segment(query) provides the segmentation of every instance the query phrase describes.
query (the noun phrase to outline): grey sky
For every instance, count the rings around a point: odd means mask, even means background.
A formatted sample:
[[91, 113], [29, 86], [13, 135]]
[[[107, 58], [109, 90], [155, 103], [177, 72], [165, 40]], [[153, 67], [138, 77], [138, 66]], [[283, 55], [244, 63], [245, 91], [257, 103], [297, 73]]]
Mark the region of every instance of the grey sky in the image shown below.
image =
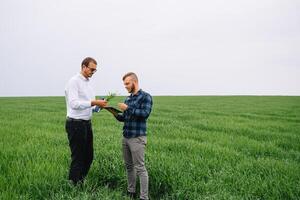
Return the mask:
[[140, 79], [141, 88], [155, 95], [240, 95], [300, 95], [300, 0], [217, 0], [206, 1], [188, 0], [118, 0], [70, 1], [48, 0], [39, 1], [27, 0], [0, 0], [0, 57], [1, 61], [0, 88], [0, 96], [39, 96], [64, 95], [64, 86], [70, 77], [79, 72], [82, 59], [87, 56], [92, 56], [97, 60], [99, 69], [92, 79], [92, 84], [97, 94], [105, 94], [116, 91], [124, 95], [126, 93], [121, 80], [122, 75], [130, 70], [136, 72]]

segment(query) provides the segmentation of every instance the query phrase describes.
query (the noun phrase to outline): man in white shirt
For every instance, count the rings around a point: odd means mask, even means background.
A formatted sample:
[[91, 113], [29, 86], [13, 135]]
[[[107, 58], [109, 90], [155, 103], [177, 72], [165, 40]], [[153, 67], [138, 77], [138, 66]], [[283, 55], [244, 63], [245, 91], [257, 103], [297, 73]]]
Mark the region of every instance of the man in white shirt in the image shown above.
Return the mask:
[[95, 95], [92, 89], [89, 84], [89, 80], [97, 70], [97, 63], [95, 59], [88, 57], [82, 61], [81, 68], [81, 72], [70, 79], [66, 86], [65, 90], [65, 94], [67, 110], [67, 116], [65, 128], [68, 136], [69, 144], [71, 152], [71, 161], [69, 173], [69, 178], [75, 185], [78, 183], [82, 183], [90, 168], [91, 164], [93, 160], [93, 134], [91, 120], [93, 108], [96, 106], [103, 107], [107, 105], [107, 102], [104, 100], [96, 100]]

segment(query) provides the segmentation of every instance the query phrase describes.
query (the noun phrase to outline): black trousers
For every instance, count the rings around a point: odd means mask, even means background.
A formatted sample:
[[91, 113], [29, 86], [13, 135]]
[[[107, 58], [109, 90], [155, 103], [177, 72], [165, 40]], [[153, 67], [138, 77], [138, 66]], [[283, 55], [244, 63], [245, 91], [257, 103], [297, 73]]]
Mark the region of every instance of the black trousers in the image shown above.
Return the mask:
[[68, 136], [69, 144], [71, 152], [71, 162], [69, 172], [69, 178], [75, 185], [79, 182], [83, 182], [83, 181], [89, 170], [93, 160], [93, 138], [92, 125], [90, 121], [78, 120], [73, 120], [67, 119], [65, 127]]

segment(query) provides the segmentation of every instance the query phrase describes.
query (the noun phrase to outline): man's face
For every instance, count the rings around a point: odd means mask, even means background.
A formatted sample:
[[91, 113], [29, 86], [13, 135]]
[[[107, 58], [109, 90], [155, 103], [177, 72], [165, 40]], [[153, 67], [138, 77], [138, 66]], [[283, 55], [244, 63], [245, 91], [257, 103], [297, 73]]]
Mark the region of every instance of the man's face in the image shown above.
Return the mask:
[[129, 76], [125, 78], [123, 82], [124, 82], [124, 85], [127, 90], [129, 93], [133, 93], [135, 89], [135, 81]]
[[92, 77], [92, 76], [97, 70], [97, 65], [92, 62], [90, 62], [88, 66], [85, 66], [84, 70], [84, 74], [85, 73], [87, 77]]

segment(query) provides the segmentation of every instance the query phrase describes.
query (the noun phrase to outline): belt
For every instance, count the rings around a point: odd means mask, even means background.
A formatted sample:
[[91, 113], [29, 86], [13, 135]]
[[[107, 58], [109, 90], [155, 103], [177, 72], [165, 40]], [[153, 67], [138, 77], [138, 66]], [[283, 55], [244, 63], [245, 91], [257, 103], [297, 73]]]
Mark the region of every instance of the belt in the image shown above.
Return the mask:
[[72, 122], [86, 122], [87, 123], [92, 121], [90, 120], [76, 119], [68, 117], [67, 118], [66, 120]]

